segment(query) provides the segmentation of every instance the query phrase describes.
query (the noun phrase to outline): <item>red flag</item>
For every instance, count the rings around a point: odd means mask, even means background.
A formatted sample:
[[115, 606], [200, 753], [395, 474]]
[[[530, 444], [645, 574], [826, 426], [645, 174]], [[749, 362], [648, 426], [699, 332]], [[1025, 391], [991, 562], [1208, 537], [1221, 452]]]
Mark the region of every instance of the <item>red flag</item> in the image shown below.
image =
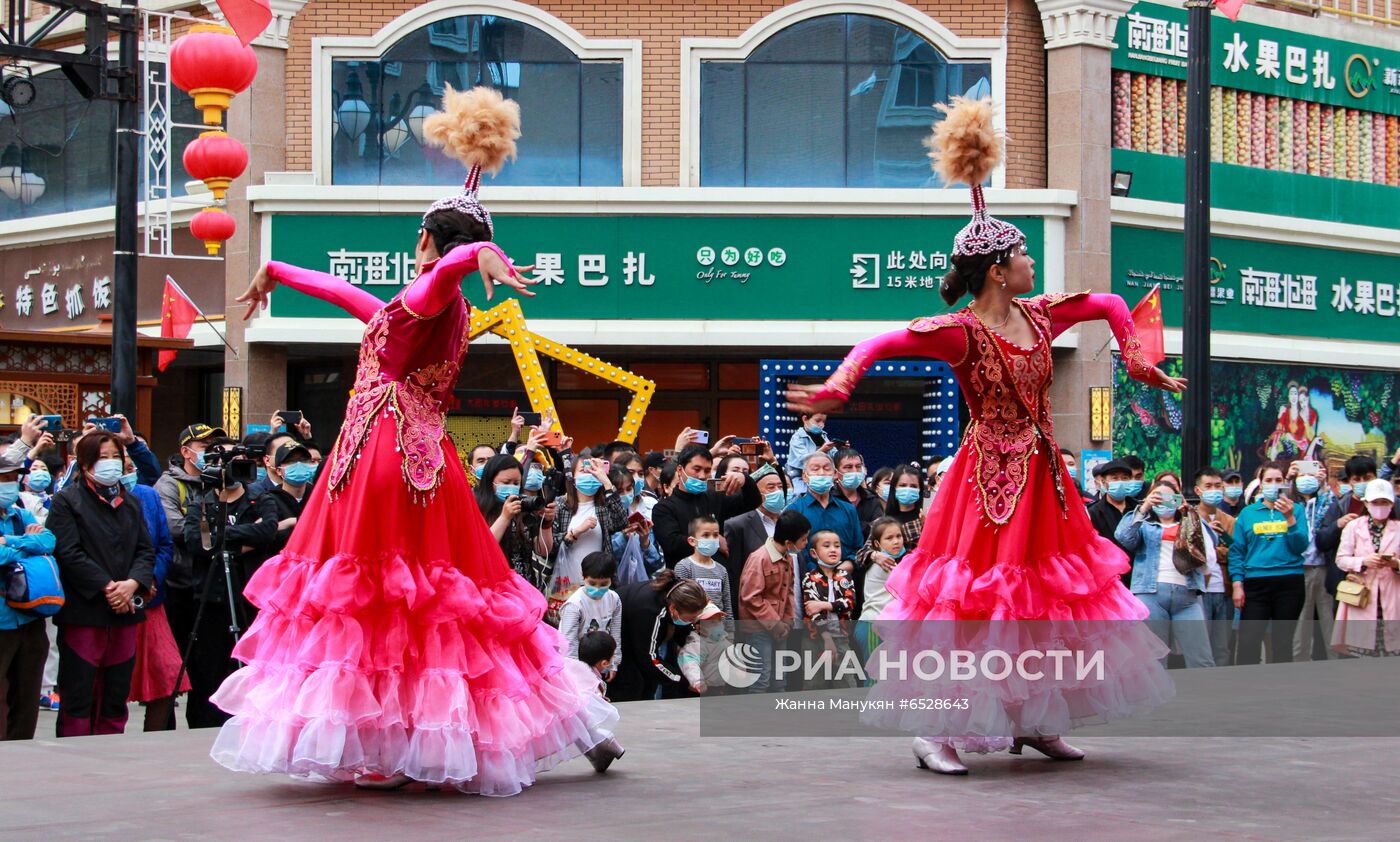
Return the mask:
[[[1245, 0], [1215, 0], [1215, 6], [1219, 10], [1233, 21], [1237, 20], [1241, 10], [1245, 4]], [[223, 0], [224, 3], [230, 0]]]
[[[165, 338], [187, 338], [196, 316], [200, 314], [200, 310], [172, 278], [167, 275], [163, 294], [161, 314], [161, 328], [160, 337]], [[164, 371], [175, 358], [177, 352], [172, 349], [158, 351], [158, 371]]]
[[245, 46], [262, 33], [271, 21], [273, 16], [270, 7], [270, 0], [217, 0], [217, 4], [228, 24], [234, 31]]
[[1162, 362], [1166, 356], [1164, 349], [1164, 335], [1160, 289], [1158, 284], [1132, 309], [1132, 318], [1142, 349], [1143, 355], [1150, 364], [1156, 365]]

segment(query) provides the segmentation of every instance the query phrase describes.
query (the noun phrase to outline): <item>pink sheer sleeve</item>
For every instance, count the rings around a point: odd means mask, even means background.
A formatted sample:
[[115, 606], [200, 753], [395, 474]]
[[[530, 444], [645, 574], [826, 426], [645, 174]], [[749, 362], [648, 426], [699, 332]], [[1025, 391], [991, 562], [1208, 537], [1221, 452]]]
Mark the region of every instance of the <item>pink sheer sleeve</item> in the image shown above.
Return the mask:
[[1149, 385], [1159, 385], [1156, 367], [1144, 358], [1130, 311], [1123, 299], [1115, 294], [1077, 293], [1066, 296], [1046, 296], [1046, 311], [1051, 319], [1052, 335], [1058, 336], [1077, 323], [1094, 320], [1103, 320], [1107, 322], [1120, 348], [1130, 376]]
[[385, 303], [370, 293], [351, 284], [343, 278], [325, 273], [307, 269], [276, 261], [269, 261], [266, 265], [268, 274], [280, 284], [340, 307], [361, 322], [367, 322]]
[[864, 341], [854, 347], [816, 396], [816, 399], [836, 398], [844, 402], [850, 398], [858, 382], [874, 363], [883, 360], [902, 357], [919, 357], [937, 359], [957, 366], [966, 357], [968, 345], [966, 331], [960, 324], [954, 321], [939, 322], [937, 316], [934, 320], [920, 319], [908, 328], [883, 334]]
[[408, 311], [425, 319], [442, 312], [456, 297], [461, 295], [461, 279], [478, 269], [480, 252], [485, 248], [493, 251], [510, 266], [514, 267], [503, 251], [490, 242], [479, 242], [454, 248], [421, 274], [404, 294], [403, 303]]

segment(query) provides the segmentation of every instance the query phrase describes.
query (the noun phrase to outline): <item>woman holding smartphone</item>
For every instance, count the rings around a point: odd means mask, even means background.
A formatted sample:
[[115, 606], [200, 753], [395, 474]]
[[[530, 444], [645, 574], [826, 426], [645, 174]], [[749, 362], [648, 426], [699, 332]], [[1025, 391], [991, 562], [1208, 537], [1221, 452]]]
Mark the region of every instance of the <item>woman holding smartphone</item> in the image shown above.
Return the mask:
[[591, 552], [603, 551], [612, 556], [612, 535], [626, 530], [628, 514], [608, 473], [609, 464], [602, 459], [582, 458], [575, 460], [566, 496], [558, 506], [553, 524], [553, 541], [556, 546], [567, 547], [571, 556], [580, 560]]

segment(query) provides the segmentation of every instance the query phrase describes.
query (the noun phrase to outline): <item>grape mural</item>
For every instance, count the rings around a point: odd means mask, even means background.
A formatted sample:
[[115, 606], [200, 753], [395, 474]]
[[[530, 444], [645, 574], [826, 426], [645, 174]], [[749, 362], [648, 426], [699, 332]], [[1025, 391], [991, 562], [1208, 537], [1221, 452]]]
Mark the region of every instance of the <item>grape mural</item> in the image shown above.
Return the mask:
[[[1263, 460], [1315, 458], [1325, 462], [1334, 476], [1348, 457], [1362, 452], [1379, 458], [1393, 453], [1400, 444], [1400, 373], [1295, 365], [1268, 366], [1216, 361], [1212, 366], [1212, 462], [1219, 467], [1235, 467], [1249, 476]], [[1149, 476], [1162, 469], [1180, 470], [1182, 397], [1157, 390], [1128, 378], [1120, 356], [1114, 355], [1114, 409], [1112, 449], [1115, 455], [1134, 453], [1146, 462]], [[1174, 377], [1182, 374], [1181, 358], [1171, 357], [1161, 366]]]

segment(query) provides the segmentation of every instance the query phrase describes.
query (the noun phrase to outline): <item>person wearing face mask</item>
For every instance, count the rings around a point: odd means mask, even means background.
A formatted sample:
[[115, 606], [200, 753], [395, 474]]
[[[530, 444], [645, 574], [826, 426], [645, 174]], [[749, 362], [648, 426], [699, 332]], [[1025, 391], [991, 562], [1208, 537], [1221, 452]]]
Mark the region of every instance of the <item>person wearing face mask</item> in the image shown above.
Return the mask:
[[1059, 452], [1074, 487], [1086, 505], [1093, 500], [1094, 496], [1085, 490], [1080, 482], [1078, 458], [1073, 452], [1065, 448], [1060, 448]]
[[690, 634], [678, 657], [678, 665], [684, 678], [689, 684], [691, 691], [698, 695], [722, 695], [728, 686], [719, 670], [720, 662], [733, 641], [732, 620], [717, 606], [711, 603], [702, 610], [694, 625], [694, 633]]
[[[645, 500], [637, 494], [637, 476], [625, 468], [614, 465], [610, 473], [610, 478], [628, 516], [626, 527], [620, 532], [614, 533], [611, 539], [613, 557], [621, 563], [629, 547], [634, 547], [634, 552], [640, 555], [646, 579], [652, 575], [664, 565], [663, 558], [653, 536], [653, 527], [648, 514], [651, 508], [644, 506]], [[624, 582], [630, 584], [632, 580]]]
[[[580, 642], [587, 633], [602, 630], [612, 636], [615, 641], [621, 639], [622, 621], [622, 605], [620, 595], [612, 588], [617, 566], [611, 555], [595, 551], [584, 557], [581, 563], [584, 585], [572, 593], [561, 608], [559, 630], [567, 647], [568, 657], [578, 658]], [[620, 651], [615, 650], [609, 668], [600, 676], [604, 682], [610, 682], [615, 678], [620, 662]]]
[[900, 523], [905, 546], [911, 550], [917, 546], [925, 526], [926, 512], [921, 504], [923, 496], [922, 475], [915, 466], [906, 464], [896, 467], [890, 476], [891, 492], [885, 503], [884, 516], [893, 518]]
[[261, 519], [276, 523], [276, 536], [268, 550], [268, 554], [281, 552], [285, 547], [302, 512], [318, 471], [307, 448], [291, 439], [285, 439], [273, 455], [269, 477], [273, 480], [273, 487], [257, 499]]
[[[1119, 543], [1116, 537], [1116, 530], [1127, 514], [1138, 506], [1138, 502], [1131, 492], [1133, 487], [1133, 469], [1123, 459], [1114, 459], [1097, 465], [1093, 473], [1102, 493], [1086, 510], [1094, 530], [1102, 537], [1112, 542], [1131, 559], [1131, 553]], [[1124, 584], [1131, 589], [1131, 566], [1120, 577]]]
[[[0, 740], [28, 740], [35, 736], [45, 664], [49, 648], [45, 619], [11, 607], [4, 599], [0, 599], [0, 683], [6, 692], [0, 694]], [[20, 468], [14, 465], [0, 465], [0, 565], [18, 564], [25, 560], [53, 564], [55, 536], [41, 525], [20, 502]]]
[[543, 506], [534, 503], [526, 511], [525, 500], [537, 500], [544, 473], [536, 464], [529, 471], [540, 481], [529, 498], [522, 483], [522, 466], [515, 456], [495, 455], [485, 464], [481, 480], [473, 491], [476, 503], [512, 568], [543, 593], [548, 584], [550, 571], [549, 560], [554, 538], [551, 530], [544, 525], [553, 523], [557, 509], [556, 501]]
[[474, 480], [478, 482], [482, 481], [485, 466], [487, 462], [497, 455], [497, 450], [490, 445], [479, 444], [472, 447], [468, 455], [468, 464]]
[[1239, 512], [1247, 503], [1243, 500], [1244, 492], [1244, 484], [1242, 476], [1239, 471], [1229, 470], [1224, 473], [1223, 501], [1219, 507], [1220, 511], [1233, 517], [1237, 516]]
[[[689, 539], [689, 523], [701, 515], [714, 518], [723, 527], [729, 519], [759, 507], [762, 499], [752, 478], [736, 475], [720, 478], [716, 489], [709, 487], [714, 458], [709, 448], [702, 444], [689, 444], [681, 451], [678, 458], [674, 492], [656, 504], [652, 512], [655, 534], [668, 567], [673, 567], [693, 552]], [[760, 458], [768, 465], [774, 460], [770, 448]], [[726, 540], [721, 536], [720, 553], [728, 556], [729, 550]]]
[[[750, 475], [762, 500], [758, 508], [729, 519], [725, 522], [723, 533], [729, 551], [723, 558], [731, 583], [739, 583], [749, 557], [772, 537], [781, 513], [788, 504], [784, 474], [772, 465], [762, 465]], [[738, 588], [731, 588], [732, 604], [716, 603], [731, 617], [739, 616]]]
[[1203, 533], [1206, 545], [1205, 591], [1201, 597], [1215, 666], [1228, 666], [1232, 660], [1230, 643], [1235, 611], [1228, 585], [1228, 549], [1233, 540], [1235, 518], [1221, 510], [1224, 494], [1223, 477], [1218, 469], [1208, 466], [1199, 470], [1194, 478], [1194, 489], [1199, 501], [1195, 511], [1201, 523], [1208, 528]]
[[830, 530], [840, 538], [842, 561], [848, 571], [853, 569], [856, 554], [864, 543], [864, 535], [856, 508], [833, 492], [836, 483], [834, 462], [826, 453], [816, 452], [809, 456], [803, 468], [803, 475], [807, 489], [806, 494], [791, 503], [788, 508], [803, 514], [811, 525], [813, 533]]
[[[721, 533], [718, 522], [715, 518], [702, 515], [691, 521], [689, 542], [694, 550], [691, 555], [677, 563], [675, 571], [678, 580], [694, 580], [705, 590], [709, 601], [722, 605], [733, 604], [728, 569], [716, 559], [720, 549]], [[732, 637], [734, 631], [732, 615], [725, 613], [724, 626]]]
[[192, 548], [185, 545], [183, 527], [191, 502], [197, 500], [202, 493], [201, 472], [204, 467], [204, 453], [211, 439], [227, 437], [223, 429], [197, 422], [183, 429], [178, 438], [180, 448], [178, 454], [172, 457], [166, 472], [154, 483], [174, 537], [174, 554], [166, 580], [165, 606], [172, 633], [182, 646], [194, 626], [195, 596], [192, 583]]
[[1367, 513], [1344, 527], [1337, 555], [1337, 563], [1346, 573], [1348, 579], [1367, 587], [1366, 605], [1360, 606], [1340, 601], [1331, 643], [1336, 652], [1358, 656], [1400, 656], [1400, 584], [1400, 519], [1397, 515], [1395, 489], [1390, 481], [1374, 478], [1360, 491]]
[[865, 485], [867, 474], [863, 456], [852, 447], [837, 451], [834, 458], [836, 465], [837, 477], [836, 488], [841, 498], [856, 508], [863, 532], [868, 529], [869, 524], [883, 515], [886, 501], [880, 498]]
[[803, 474], [803, 467], [809, 455], [816, 452], [832, 455], [837, 448], [836, 444], [827, 437], [825, 430], [827, 418], [826, 413], [799, 414], [800, 427], [792, 433], [789, 443], [786, 465], [786, 473], [790, 477], [792, 487], [800, 493], [806, 490]]
[[1334, 600], [1327, 592], [1328, 553], [1317, 544], [1317, 536], [1328, 512], [1336, 501], [1336, 497], [1326, 482], [1326, 470], [1321, 468], [1316, 474], [1302, 474], [1297, 461], [1290, 466], [1288, 477], [1293, 483], [1304, 509], [1304, 524], [1309, 534], [1309, 544], [1304, 553], [1304, 578], [1305, 598], [1293, 639], [1293, 656], [1295, 661], [1334, 659], [1338, 656], [1331, 648]]
[[575, 460], [571, 479], [566, 497], [558, 505], [553, 523], [553, 543], [556, 555], [566, 550], [572, 558], [580, 559], [591, 553], [602, 551], [612, 558], [612, 535], [625, 531], [629, 516], [608, 475], [607, 466], [601, 459], [583, 457]]
[[144, 619], [144, 601], [154, 595], [155, 554], [139, 503], [125, 492], [121, 483], [123, 460], [117, 437], [104, 431], [82, 436], [75, 453], [80, 476], [54, 498], [47, 526], [55, 534], [55, 556], [66, 599], [56, 618], [60, 654], [59, 691], [63, 699], [56, 730], [58, 737], [122, 733], [128, 717], [127, 703], [136, 647], [136, 625]]
[[[278, 475], [283, 489], [275, 489], [255, 500], [240, 482], [219, 480], [190, 501], [181, 530], [186, 548], [190, 551], [192, 586], [198, 614], [198, 600], [208, 598], [195, 628], [196, 635], [187, 666], [191, 686], [184, 712], [189, 728], [220, 727], [230, 716], [210, 701], [210, 697], [238, 666], [231, 656], [236, 642], [230, 627], [229, 584], [233, 586], [240, 627], [246, 632], [256, 615], [255, 607], [243, 595], [245, 586], [278, 544], [285, 544], [295, 523], [279, 524], [275, 495], [285, 493], [285, 479]], [[233, 553], [234, 582], [226, 584], [222, 559], [218, 555], [209, 524], [223, 519], [225, 548]], [[285, 460], [293, 450], [303, 459], [308, 458], [305, 447], [286, 441], [275, 455]], [[235, 446], [236, 441], [228, 437], [206, 439], [209, 449]], [[212, 475], [228, 471], [228, 465], [217, 462], [208, 464], [205, 470]], [[189, 646], [189, 638], [176, 638], [182, 650]]]
[[777, 675], [776, 655], [778, 647], [797, 648], [788, 642], [797, 619], [801, 617], [800, 556], [805, 555], [811, 525], [800, 513], [789, 510], [778, 516], [773, 535], [745, 560], [739, 587], [739, 631], [741, 638], [757, 650], [760, 673], [749, 689], [752, 693], [781, 692], [786, 689], [786, 677]]
[[21, 475], [20, 502], [39, 524], [43, 525], [48, 515], [51, 498], [52, 476], [46, 464], [40, 461], [35, 461], [30, 466], [27, 473]]
[[1279, 462], [1267, 462], [1260, 469], [1261, 500], [1245, 507], [1237, 518], [1229, 558], [1229, 575], [1232, 581], [1233, 601], [1241, 613], [1237, 641], [1236, 664], [1251, 665], [1259, 663], [1265, 627], [1270, 630], [1270, 662], [1291, 662], [1294, 631], [1304, 603], [1304, 554], [1310, 543], [1303, 507], [1295, 503], [1287, 492], [1286, 468]]
[[612, 683], [610, 697], [614, 702], [652, 700], [658, 698], [682, 698], [690, 695], [690, 690], [679, 670], [678, 658], [695, 622], [709, 601], [704, 590], [696, 581], [678, 581], [672, 569], [662, 569], [649, 581], [624, 586], [620, 593], [622, 604], [622, 637], [619, 642], [621, 656], [617, 674]]
[[[1201, 596], [1205, 589], [1206, 553], [1214, 547], [1208, 546], [1199, 517], [1186, 506], [1175, 484], [1165, 481], [1155, 485], [1141, 505], [1121, 521], [1117, 529], [1117, 542], [1132, 553], [1132, 593], [1149, 609], [1147, 624], [1168, 647], [1174, 641], [1184, 657], [1187, 668], [1215, 666]], [[1165, 667], [1166, 654], [1160, 659]]]
[[1343, 468], [1338, 490], [1314, 536], [1315, 546], [1325, 555], [1327, 562], [1326, 590], [1329, 595], [1335, 595], [1337, 585], [1345, 576], [1336, 561], [1342, 531], [1353, 522], [1367, 513], [1363, 498], [1366, 485], [1377, 477], [1376, 460], [1362, 454], [1348, 459]]
[[[170, 629], [164, 606], [165, 581], [174, 551], [174, 541], [158, 495], [153, 487], [139, 483], [139, 472], [129, 456], [126, 461], [126, 472], [120, 479], [124, 492], [139, 502], [155, 553], [154, 570], [154, 595], [146, 600], [144, 621], [137, 626], [136, 654], [128, 700], [144, 706], [143, 731], [175, 730], [173, 715], [175, 697], [171, 692], [179, 672], [181, 652]], [[181, 679], [180, 692], [191, 689], [187, 674]]]

